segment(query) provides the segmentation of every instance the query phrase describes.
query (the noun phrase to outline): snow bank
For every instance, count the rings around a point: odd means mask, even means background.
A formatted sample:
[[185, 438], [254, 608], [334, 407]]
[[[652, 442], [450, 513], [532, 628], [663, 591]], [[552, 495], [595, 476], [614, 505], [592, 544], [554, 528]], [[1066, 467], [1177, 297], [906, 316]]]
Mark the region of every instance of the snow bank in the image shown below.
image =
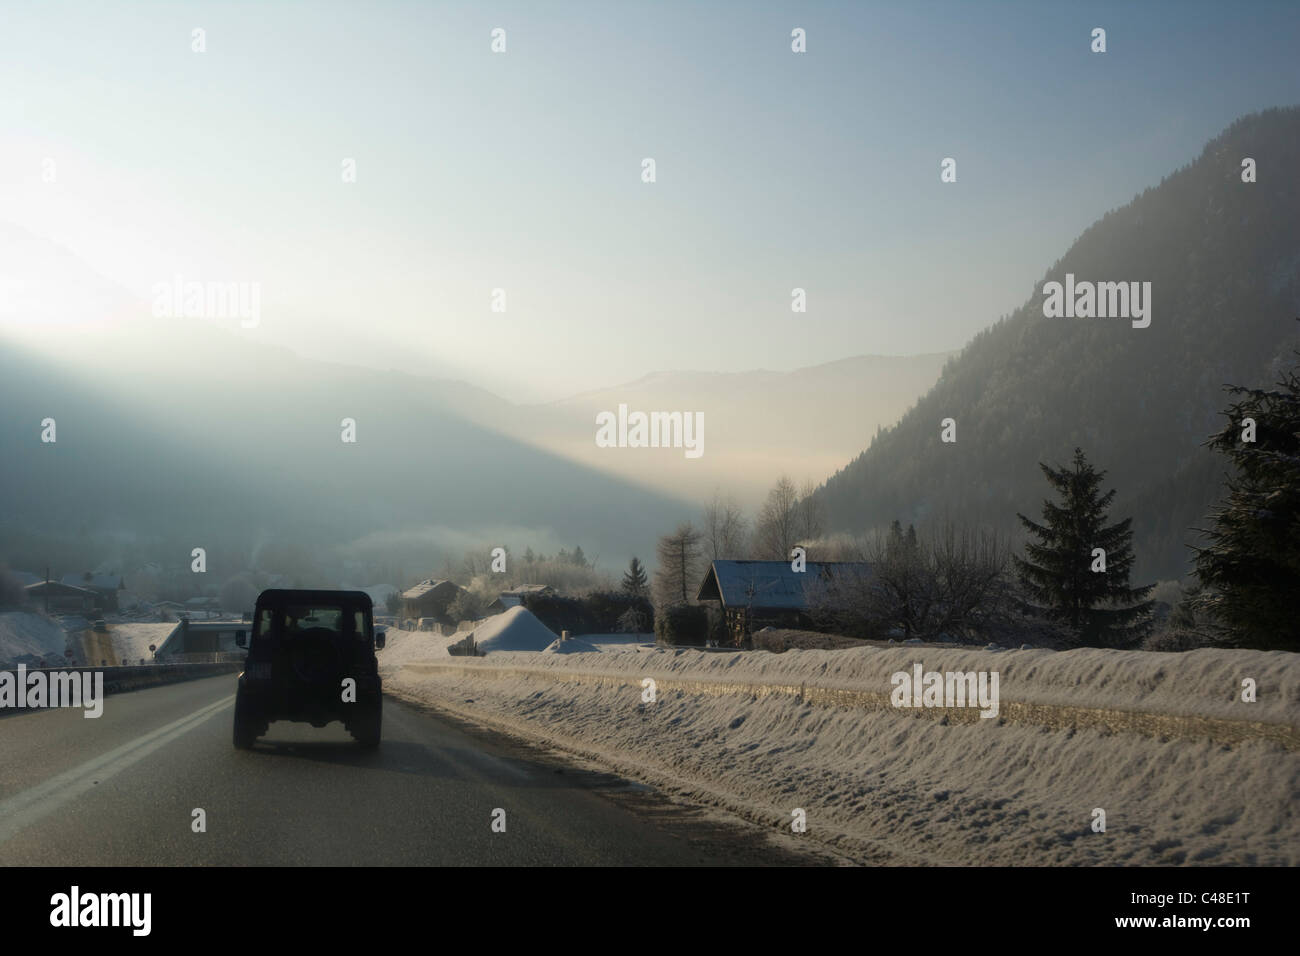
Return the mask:
[[600, 653], [600, 648], [582, 638], [571, 638], [567, 641], [558, 639], [543, 649], [542, 654], [559, 654], [564, 655], [586, 653]]
[[176, 623], [142, 622], [114, 622], [109, 625], [109, 633], [115, 653], [119, 661], [137, 663], [142, 657], [147, 662], [152, 661], [154, 652], [149, 650], [149, 644], [159, 648], [178, 627]]
[[41, 614], [21, 611], [0, 612], [0, 664], [35, 663], [45, 659], [49, 664], [63, 661], [67, 643], [64, 630], [58, 622]]
[[[1059, 652], [1040, 649], [995, 651], [950, 647], [898, 647], [802, 650], [773, 654], [765, 652], [703, 652], [692, 649], [655, 647], [636, 655], [608, 654], [582, 661], [580, 666], [594, 674], [622, 674], [633, 668], [638, 676], [674, 676], [688, 679], [798, 685], [804, 682], [822, 687], [891, 693], [891, 676], [920, 662], [926, 671], [998, 671], [1002, 699], [1056, 706], [1072, 706], [1261, 721], [1290, 721], [1300, 714], [1300, 656], [1294, 653], [1203, 649], [1179, 654], [1088, 649]], [[492, 660], [495, 665], [572, 668], [573, 663], [527, 655], [512, 657], [499, 654]], [[1256, 682], [1258, 703], [1241, 702], [1242, 680], [1248, 678]]]
[[541, 652], [557, 640], [558, 636], [548, 628], [534, 615], [522, 606], [517, 606], [490, 618], [470, 632], [458, 634], [458, 638], [463, 639], [471, 633], [479, 654], [509, 652]]
[[[1294, 747], [1300, 690], [1300, 654], [1202, 649], [1182, 654], [1085, 650], [1062, 652], [888, 647], [726, 654], [662, 648], [636, 654], [545, 655], [505, 654], [385, 670], [388, 691], [588, 758], [697, 804], [716, 806], [788, 833], [795, 808], [807, 812], [808, 836], [865, 863], [997, 865], [1300, 865], [1300, 818], [1290, 807], [1300, 788], [1300, 751]], [[917, 662], [928, 670], [998, 670], [1004, 715], [1016, 701], [1061, 709], [1065, 720], [1003, 719], [951, 721], [927, 712], [811, 703], [801, 694], [728, 694], [726, 684], [739, 681], [889, 694], [891, 675]], [[1225, 744], [1199, 734], [1204, 718], [1288, 732], [1291, 744], [1256, 737]], [[1102, 708], [1136, 716], [1120, 730], [1082, 725], [1072, 719]], [[639, 681], [646, 676], [665, 679], [655, 704], [642, 704]], [[1242, 681], [1256, 683], [1258, 703], [1241, 702]], [[684, 681], [711, 682], [717, 693], [679, 689]], [[1095, 807], [1106, 811], [1106, 831], [1092, 831]], [[1146, 726], [1142, 714], [1173, 715]]]
[[463, 634], [445, 637], [438, 633], [425, 631], [405, 630], [390, 627], [386, 629], [386, 647], [376, 653], [381, 667], [391, 668], [414, 662], [449, 658], [447, 647], [461, 638]]
[[640, 650], [653, 648], [655, 644], [655, 637], [653, 633], [617, 633], [615, 634], [586, 634], [580, 635], [582, 640], [594, 645], [596, 649], [602, 652], [636, 652]]

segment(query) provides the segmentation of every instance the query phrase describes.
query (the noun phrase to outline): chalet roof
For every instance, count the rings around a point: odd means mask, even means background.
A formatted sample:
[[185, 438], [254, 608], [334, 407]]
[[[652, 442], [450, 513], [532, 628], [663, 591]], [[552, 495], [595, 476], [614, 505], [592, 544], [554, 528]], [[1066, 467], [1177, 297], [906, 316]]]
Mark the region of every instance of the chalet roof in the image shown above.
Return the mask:
[[70, 573], [63, 575], [61, 583], [65, 585], [102, 591], [111, 591], [125, 588], [122, 576], [117, 574], [101, 574], [86, 572], [84, 573]]
[[34, 593], [44, 593], [47, 589], [52, 594], [63, 594], [68, 595], [79, 594], [92, 598], [99, 598], [98, 592], [86, 588], [55, 581], [41, 581], [25, 586], [25, 590]]
[[401, 593], [401, 598], [408, 600], [415, 600], [433, 591], [449, 586], [458, 590], [461, 588], [452, 581], [444, 579], [427, 579]]
[[724, 607], [749, 607], [772, 610], [804, 610], [808, 608], [810, 595], [809, 582], [832, 582], [836, 578], [860, 576], [870, 573], [870, 566], [864, 562], [807, 562], [805, 572], [795, 572], [787, 561], [719, 560], [711, 563], [697, 595], [697, 600], [719, 600]]

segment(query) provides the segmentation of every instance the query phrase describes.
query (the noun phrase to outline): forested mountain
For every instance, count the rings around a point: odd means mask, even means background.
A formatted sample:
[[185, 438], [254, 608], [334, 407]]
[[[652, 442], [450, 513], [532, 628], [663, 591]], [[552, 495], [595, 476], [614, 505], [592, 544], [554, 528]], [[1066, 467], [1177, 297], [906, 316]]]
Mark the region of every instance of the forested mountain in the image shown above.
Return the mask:
[[[1036, 463], [1062, 464], [1079, 445], [1118, 491], [1112, 515], [1133, 517], [1136, 581], [1181, 576], [1191, 567], [1187, 546], [1219, 493], [1225, 463], [1200, 445], [1221, 423], [1225, 383], [1263, 385], [1276, 381], [1300, 334], [1300, 107], [1243, 117], [1207, 146], [1199, 158], [1093, 224], [1039, 282], [1025, 305], [975, 337], [946, 367], [938, 383], [893, 427], [881, 432], [866, 450], [818, 491], [833, 528], [852, 532], [883, 526], [895, 517], [919, 523], [941, 516], [1007, 530], [1019, 544], [1016, 511], [1035, 512], [1048, 492]], [[1125, 318], [1045, 318], [1043, 283], [1066, 281], [1067, 272], [1077, 281], [1151, 282], [1151, 325], [1137, 329]], [[941, 420], [956, 421], [956, 442], [941, 442]], [[1243, 159], [1256, 161], [1257, 182], [1243, 182]]]

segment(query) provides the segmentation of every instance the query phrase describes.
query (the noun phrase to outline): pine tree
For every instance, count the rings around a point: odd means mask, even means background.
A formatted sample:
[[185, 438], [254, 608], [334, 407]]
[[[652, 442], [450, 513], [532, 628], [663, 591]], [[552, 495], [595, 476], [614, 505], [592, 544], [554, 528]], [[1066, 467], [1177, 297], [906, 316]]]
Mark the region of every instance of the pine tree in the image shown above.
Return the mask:
[[913, 638], [928, 612], [929, 605], [924, 564], [914, 526], [910, 524], [905, 534], [898, 519], [893, 519], [883, 547], [876, 550], [872, 559], [879, 612], [890, 625], [900, 627], [906, 639]]
[[702, 558], [700, 553], [701, 533], [688, 521], [680, 524], [672, 534], [662, 536], [657, 543], [658, 566], [655, 578], [655, 589], [659, 605], [663, 607], [690, 603], [700, 584], [699, 567]]
[[1227, 494], [1211, 518], [1213, 528], [1202, 531], [1210, 544], [1195, 551], [1196, 575], [1203, 589], [1196, 604], [1226, 628], [1226, 644], [1264, 649], [1300, 650], [1300, 618], [1295, 609], [1296, 594], [1300, 594], [1300, 374], [1292, 367], [1273, 390], [1229, 386], [1225, 390], [1239, 398], [1225, 413], [1229, 423], [1204, 444], [1226, 455], [1235, 469], [1226, 482]]
[[[1109, 525], [1107, 511], [1116, 493], [1114, 489], [1102, 494], [1099, 489], [1106, 473], [1097, 471], [1088, 463], [1081, 449], [1076, 448], [1072, 465], [1055, 470], [1040, 462], [1044, 475], [1061, 500], [1059, 504], [1044, 500], [1042, 525], [1021, 514], [1016, 515], [1035, 541], [1025, 544], [1026, 558], [1014, 557], [1021, 584], [1032, 603], [1030, 609], [1040, 615], [1070, 627], [1081, 646], [1132, 647], [1151, 630], [1150, 601], [1146, 599], [1155, 586], [1130, 587], [1129, 578], [1133, 563], [1131, 518]], [[1094, 553], [1098, 547], [1104, 551], [1103, 557]]]
[[622, 590], [629, 595], [636, 597], [642, 597], [646, 595], [648, 588], [648, 577], [643, 566], [637, 557], [633, 556], [629, 564], [628, 571], [624, 574], [622, 582]]

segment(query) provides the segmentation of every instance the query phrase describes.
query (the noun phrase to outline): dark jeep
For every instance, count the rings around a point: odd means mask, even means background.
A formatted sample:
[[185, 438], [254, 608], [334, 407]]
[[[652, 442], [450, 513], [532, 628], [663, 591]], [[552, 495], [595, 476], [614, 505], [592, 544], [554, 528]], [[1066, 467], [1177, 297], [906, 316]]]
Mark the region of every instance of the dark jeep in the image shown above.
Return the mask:
[[[374, 632], [371, 597], [361, 591], [269, 589], [257, 598], [244, 672], [239, 675], [234, 713], [233, 740], [237, 748], [250, 748], [273, 720], [308, 722], [318, 728], [338, 719], [363, 747], [376, 748], [380, 742], [382, 698], [375, 649], [384, 647], [384, 632]], [[236, 639], [239, 646], [246, 644], [242, 632]]]

